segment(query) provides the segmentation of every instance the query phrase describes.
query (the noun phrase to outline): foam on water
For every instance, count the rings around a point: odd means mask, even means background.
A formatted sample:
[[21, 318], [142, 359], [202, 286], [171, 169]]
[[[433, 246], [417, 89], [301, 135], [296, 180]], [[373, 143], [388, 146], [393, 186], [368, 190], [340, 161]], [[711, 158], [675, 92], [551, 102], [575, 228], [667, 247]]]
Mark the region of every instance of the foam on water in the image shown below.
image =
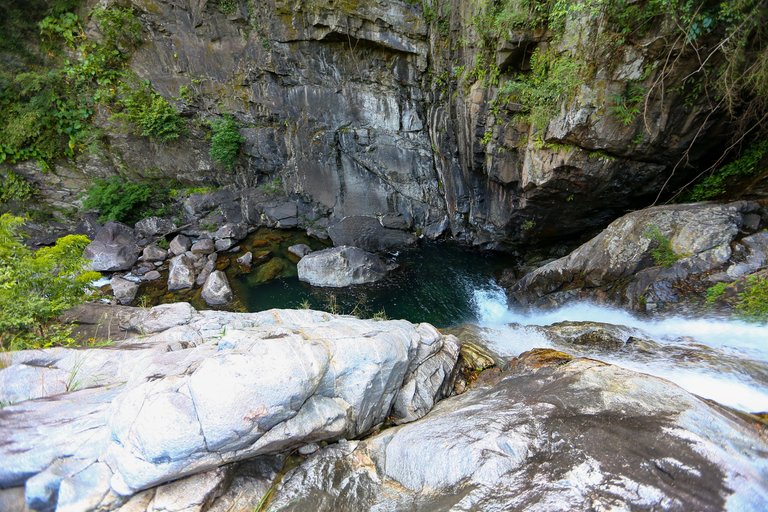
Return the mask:
[[[663, 347], [676, 348], [683, 347], [691, 354], [707, 354], [700, 362], [696, 358], [672, 359], [662, 350], [650, 357], [633, 357], [632, 352], [618, 353], [605, 351], [597, 356], [608, 362], [667, 379], [696, 394], [742, 410], [751, 411], [768, 411], [768, 382], [754, 377], [756, 365], [761, 375], [768, 375], [768, 326], [724, 319], [674, 317], [655, 320], [640, 319], [626, 311], [587, 303], [578, 303], [551, 310], [524, 313], [510, 309], [504, 290], [497, 285], [490, 283], [473, 292], [473, 307], [479, 324], [486, 328], [488, 346], [504, 356], [515, 356], [534, 347], [554, 347], [554, 343], [543, 335], [524, 326], [545, 326], [564, 321], [587, 321], [621, 325], [641, 330]], [[567, 350], [577, 355], [595, 356], [594, 347], [583, 348], [574, 345]], [[713, 366], [719, 357], [725, 362], [720, 366]], [[747, 371], [748, 365], [753, 371]]]

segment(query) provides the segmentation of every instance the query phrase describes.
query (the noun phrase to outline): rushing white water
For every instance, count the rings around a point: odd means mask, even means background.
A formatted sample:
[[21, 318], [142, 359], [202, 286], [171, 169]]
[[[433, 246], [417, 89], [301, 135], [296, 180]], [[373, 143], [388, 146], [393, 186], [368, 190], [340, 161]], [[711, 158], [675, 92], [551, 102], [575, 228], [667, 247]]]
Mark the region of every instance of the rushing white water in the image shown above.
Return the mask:
[[[473, 292], [473, 304], [479, 325], [483, 326], [488, 347], [504, 357], [514, 356], [536, 347], [553, 347], [578, 355], [593, 357], [631, 369], [665, 378], [696, 394], [745, 411], [768, 411], [768, 326], [737, 321], [712, 318], [689, 318], [677, 317], [649, 320], [638, 318], [625, 311], [587, 303], [579, 303], [552, 310], [523, 313], [510, 309], [504, 291], [494, 283]], [[545, 326], [564, 321], [587, 321], [620, 325], [640, 330], [658, 345], [651, 353], [640, 353], [631, 349], [612, 351], [589, 346], [575, 345], [559, 346], [535, 328], [525, 326]]]

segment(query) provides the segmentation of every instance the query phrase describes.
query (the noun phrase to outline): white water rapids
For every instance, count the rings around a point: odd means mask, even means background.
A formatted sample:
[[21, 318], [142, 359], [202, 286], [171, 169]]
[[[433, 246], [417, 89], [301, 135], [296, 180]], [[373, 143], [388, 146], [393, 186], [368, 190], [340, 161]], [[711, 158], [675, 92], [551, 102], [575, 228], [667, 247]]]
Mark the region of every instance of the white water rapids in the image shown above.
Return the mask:
[[[737, 409], [752, 412], [768, 411], [768, 325], [712, 318], [692, 318], [674, 317], [655, 320], [640, 319], [625, 311], [586, 303], [570, 305], [557, 309], [524, 314], [510, 310], [504, 290], [493, 284], [473, 292], [473, 305], [488, 348], [505, 357], [517, 356], [524, 351], [539, 347], [556, 348], [578, 356], [591, 357], [641, 372], [664, 378], [695, 394]], [[658, 345], [654, 351], [610, 350], [581, 345], [558, 345], [538, 331], [525, 326], [544, 326], [563, 321], [583, 321], [607, 323], [639, 329]]]

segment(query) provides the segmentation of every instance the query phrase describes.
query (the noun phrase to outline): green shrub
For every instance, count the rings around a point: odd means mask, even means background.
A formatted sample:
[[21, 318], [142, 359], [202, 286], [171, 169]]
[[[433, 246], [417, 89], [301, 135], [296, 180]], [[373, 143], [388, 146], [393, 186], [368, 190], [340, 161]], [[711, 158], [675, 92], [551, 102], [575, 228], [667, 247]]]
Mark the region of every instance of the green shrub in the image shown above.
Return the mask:
[[125, 222], [139, 219], [141, 215], [141, 210], [149, 205], [153, 190], [149, 185], [128, 182], [118, 177], [113, 177], [107, 180], [97, 180], [88, 190], [83, 206], [88, 209], [95, 209], [99, 211], [101, 221], [118, 221]]
[[733, 178], [757, 175], [767, 168], [762, 163], [768, 154], [768, 140], [763, 140], [752, 145], [744, 151], [741, 157], [715, 171], [695, 186], [685, 198], [691, 201], [700, 201], [715, 198], [725, 193], [727, 185]]
[[[98, 43], [86, 38], [81, 19], [72, 12], [66, 12], [75, 2], [65, 1], [51, 2], [55, 5], [37, 25], [42, 45], [27, 43], [27, 52], [18, 49], [15, 56], [6, 60], [19, 68], [0, 69], [0, 116], [4, 121], [0, 127], [0, 162], [14, 163], [34, 158], [45, 171], [51, 162], [61, 157], [72, 157], [89, 146], [95, 138], [90, 123], [97, 103], [109, 98], [109, 90], [119, 80], [131, 51], [140, 43], [140, 25], [130, 9], [113, 8], [93, 10], [92, 15], [103, 36]], [[3, 19], [0, 11], [0, 25], [7, 26]], [[22, 64], [18, 63], [18, 56], [23, 56]]]
[[185, 122], [174, 106], [153, 90], [147, 81], [136, 83], [132, 80], [128, 80], [120, 85], [120, 97], [118, 101], [121, 111], [112, 117], [126, 120], [136, 126], [138, 134], [163, 142], [175, 140], [181, 136], [185, 128]]
[[747, 285], [743, 292], [738, 295], [738, 301], [736, 305], [736, 310], [737, 314], [748, 321], [763, 322], [768, 321], [768, 279], [756, 276], [750, 276], [747, 280]]
[[519, 75], [516, 79], [508, 81], [501, 87], [499, 97], [501, 102], [516, 101], [529, 109], [529, 118], [532, 125], [536, 128], [541, 129], [545, 128], [551, 118], [556, 115], [562, 102], [572, 97], [581, 81], [580, 76], [584, 63], [565, 54], [559, 55], [552, 50], [542, 51], [536, 49], [531, 58], [531, 73]]
[[627, 83], [624, 93], [613, 98], [613, 104], [610, 109], [612, 114], [625, 126], [630, 125], [637, 117], [640, 113], [640, 107], [645, 97], [645, 89], [642, 85], [631, 81]]
[[100, 277], [99, 273], [87, 270], [89, 261], [83, 258], [83, 250], [91, 242], [84, 235], [70, 235], [60, 238], [54, 246], [42, 248], [34, 252], [23, 244], [19, 230], [24, 220], [4, 213], [0, 218], [0, 349], [15, 349], [45, 347], [57, 344], [72, 344], [67, 327], [55, 322], [56, 318], [66, 310], [85, 301], [91, 293], [89, 284]]
[[28, 200], [32, 195], [34, 190], [31, 184], [26, 180], [12, 171], [7, 171], [0, 182], [0, 207], [12, 202], [18, 202]]
[[652, 241], [654, 246], [651, 250], [651, 255], [655, 264], [660, 266], [669, 267], [683, 257], [676, 253], [672, 248], [670, 239], [663, 235], [658, 227], [651, 226], [644, 232], [644, 236], [648, 238]]
[[241, 145], [245, 140], [239, 131], [239, 125], [232, 115], [226, 114], [222, 119], [215, 122], [211, 125], [213, 133], [211, 141], [210, 155], [214, 161], [222, 165], [226, 168], [230, 170], [234, 168]]

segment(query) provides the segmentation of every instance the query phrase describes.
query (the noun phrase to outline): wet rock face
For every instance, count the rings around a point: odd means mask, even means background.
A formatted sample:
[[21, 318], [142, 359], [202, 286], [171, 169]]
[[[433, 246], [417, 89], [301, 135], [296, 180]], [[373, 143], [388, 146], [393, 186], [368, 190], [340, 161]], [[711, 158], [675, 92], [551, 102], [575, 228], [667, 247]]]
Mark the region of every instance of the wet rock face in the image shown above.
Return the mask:
[[[0, 376], [39, 378], [44, 376], [29, 364], [45, 364], [48, 377], [59, 379], [74, 367], [78, 381], [89, 388], [51, 397], [68, 389], [64, 383], [43, 387], [18, 388], [9, 398], [48, 397], [42, 400], [27, 401], [5, 407], [0, 414], [3, 443], [0, 447], [0, 489], [25, 485], [25, 502], [39, 510], [112, 510], [141, 491], [184, 476], [207, 472], [227, 463], [263, 455], [283, 453], [316, 442], [358, 437], [389, 419], [404, 423], [422, 417], [451, 387], [451, 375], [458, 356], [458, 342], [453, 336], [444, 336], [427, 324], [414, 325], [404, 321], [369, 321], [311, 311], [273, 310], [253, 315], [194, 310], [188, 304], [178, 303], [145, 310], [135, 309], [122, 320], [123, 326], [144, 335], [127, 339], [108, 349], [58, 350], [12, 353]], [[209, 474], [192, 481], [158, 488], [148, 498], [175, 506], [185, 499], [209, 502], [224, 476]], [[186, 486], [198, 490], [181, 493]]]
[[[723, 205], [703, 203], [654, 207], [628, 214], [612, 223], [601, 233], [566, 256], [545, 265], [525, 275], [508, 289], [510, 296], [519, 303], [537, 306], [559, 305], [571, 299], [583, 298], [626, 305], [642, 310], [649, 304], [677, 303], [683, 300], [675, 291], [674, 286], [691, 278], [714, 270], [727, 264], [733, 255], [731, 245], [746, 228], [745, 220], [760, 211], [760, 205], [750, 202], [737, 202]], [[759, 238], [751, 237], [744, 243], [758, 252]], [[754, 260], [761, 257], [755, 252]]]
[[375, 509], [474, 510], [582, 510], [617, 507], [644, 510], [656, 507], [666, 510], [762, 510], [768, 503], [768, 464], [760, 456], [768, 447], [752, 425], [679, 389], [669, 382], [592, 360], [563, 358], [536, 352], [523, 356], [501, 380], [440, 402], [427, 416], [415, 423], [387, 430], [367, 440], [339, 443], [318, 452], [285, 476], [271, 504], [271, 509], [297, 511], [322, 509], [345, 510]]

